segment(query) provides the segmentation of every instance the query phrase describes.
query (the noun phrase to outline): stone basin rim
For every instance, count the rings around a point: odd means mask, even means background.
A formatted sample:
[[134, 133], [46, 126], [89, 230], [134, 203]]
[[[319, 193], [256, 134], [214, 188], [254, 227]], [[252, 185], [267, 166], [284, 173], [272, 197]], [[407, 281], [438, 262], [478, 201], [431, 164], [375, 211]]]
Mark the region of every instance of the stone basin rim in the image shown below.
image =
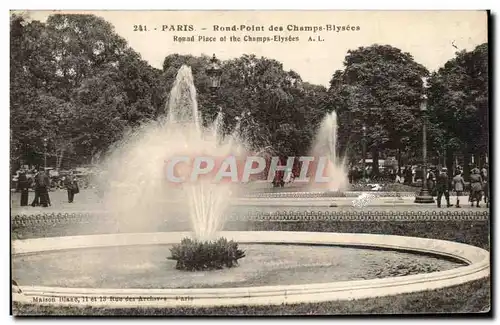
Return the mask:
[[[106, 301], [87, 303], [66, 301], [44, 302], [39, 304], [66, 306], [95, 306], [111, 308], [164, 307], [189, 306], [196, 307], [306, 303], [370, 298], [437, 289], [461, 284], [489, 276], [489, 252], [475, 246], [443, 240], [403, 236], [348, 233], [291, 232], [282, 231], [225, 231], [218, 234], [239, 243], [268, 244], [310, 244], [375, 247], [446, 256], [467, 262], [469, 265], [445, 271], [419, 274], [415, 275], [366, 280], [358, 280], [292, 285], [271, 286], [181, 289], [127, 289], [24, 286], [20, 285], [23, 294], [13, 294], [13, 300], [22, 303], [33, 303], [33, 297], [39, 298], [76, 296], [97, 297], [107, 296], [120, 297], [156, 297], [152, 300], [140, 301]], [[128, 233], [97, 235], [56, 237], [16, 240], [12, 242], [12, 255], [73, 249], [119, 246], [171, 244], [178, 243], [183, 238], [192, 234], [189, 232], [163, 232], [159, 233]]]

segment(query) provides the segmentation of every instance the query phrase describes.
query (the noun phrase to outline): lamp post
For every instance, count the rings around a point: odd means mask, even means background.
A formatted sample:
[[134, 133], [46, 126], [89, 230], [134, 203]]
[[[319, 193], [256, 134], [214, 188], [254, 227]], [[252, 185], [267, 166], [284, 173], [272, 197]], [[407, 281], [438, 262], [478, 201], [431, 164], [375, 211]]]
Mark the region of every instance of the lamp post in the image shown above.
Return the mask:
[[47, 140], [48, 142], [47, 138], [45, 138], [43, 139], [44, 153], [44, 172], [47, 168]]
[[222, 71], [220, 65], [219, 66], [219, 61], [216, 57], [214, 53], [213, 56], [210, 61], [210, 63], [206, 70], [207, 75], [210, 79], [210, 84], [211, 96], [214, 107], [214, 112], [217, 112], [217, 90], [220, 88]]
[[364, 123], [362, 127], [363, 132], [362, 145], [362, 157], [363, 155], [362, 161], [363, 179], [363, 181], [366, 181], [366, 126]]
[[428, 99], [426, 94], [427, 84], [427, 78], [422, 78], [423, 84], [423, 94], [421, 97], [421, 101], [420, 110], [422, 114], [422, 118], [423, 148], [423, 168], [422, 187], [420, 192], [415, 199], [415, 203], [434, 203], [434, 199], [430, 194], [427, 187], [427, 140], [426, 136], [427, 118], [427, 101]]

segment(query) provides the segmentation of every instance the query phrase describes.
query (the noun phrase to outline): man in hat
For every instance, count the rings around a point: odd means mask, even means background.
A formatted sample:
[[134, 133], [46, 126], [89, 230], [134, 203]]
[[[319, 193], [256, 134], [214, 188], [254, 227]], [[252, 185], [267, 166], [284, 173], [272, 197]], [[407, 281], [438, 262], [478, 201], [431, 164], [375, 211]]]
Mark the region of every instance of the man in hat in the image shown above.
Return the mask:
[[[50, 179], [48, 175], [48, 171], [44, 172], [40, 170], [35, 177], [35, 200], [32, 204], [34, 207], [34, 204], [39, 203], [37, 204], [43, 207], [46, 207], [50, 205], [50, 198], [48, 192], [50, 185]], [[37, 195], [37, 190], [38, 192], [38, 198]]]
[[26, 206], [28, 205], [29, 191], [29, 181], [24, 170], [21, 170], [19, 174], [17, 187], [18, 189], [21, 193], [21, 199], [20, 206]]
[[437, 177], [436, 185], [437, 195], [437, 205], [439, 209], [441, 206], [441, 200], [444, 193], [444, 195], [447, 203], [447, 207], [451, 207], [449, 195], [449, 180], [446, 167], [443, 167]]

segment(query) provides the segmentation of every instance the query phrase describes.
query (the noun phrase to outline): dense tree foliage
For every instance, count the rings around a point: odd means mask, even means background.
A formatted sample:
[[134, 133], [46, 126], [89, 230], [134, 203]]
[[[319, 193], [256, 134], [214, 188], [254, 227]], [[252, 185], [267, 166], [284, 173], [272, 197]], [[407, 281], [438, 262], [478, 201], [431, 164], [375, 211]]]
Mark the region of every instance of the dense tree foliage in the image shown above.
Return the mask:
[[411, 146], [411, 136], [417, 134], [421, 127], [419, 115], [419, 106], [422, 93], [422, 77], [427, 76], [428, 72], [423, 66], [415, 62], [411, 55], [389, 45], [374, 45], [349, 51], [344, 62], [344, 70], [335, 72], [330, 83], [329, 93], [340, 120], [340, 137], [343, 141], [343, 148], [348, 148], [353, 152], [361, 152], [362, 126], [366, 125], [366, 135], [367, 147], [376, 162], [380, 152], [389, 149], [405, 151]]
[[142, 121], [156, 116], [162, 104], [157, 81], [162, 72], [151, 67], [127, 45], [126, 41], [115, 33], [112, 26], [102, 19], [91, 15], [63, 15], [57, 14], [49, 17], [46, 23], [31, 21], [25, 17], [17, 15], [11, 16], [11, 134], [12, 140], [11, 157], [15, 160], [20, 158], [29, 163], [40, 163], [43, 150], [43, 139], [47, 139], [49, 156], [59, 166], [65, 156], [84, 162], [119, 138], [125, 127], [136, 125]]
[[[238, 126], [254, 150], [262, 150], [285, 157], [307, 154], [318, 126], [327, 113], [336, 110], [339, 121], [339, 150], [355, 162], [361, 160], [362, 126], [366, 125], [367, 148], [372, 158], [395, 155], [406, 163], [421, 160], [422, 119], [420, 104], [423, 93], [422, 78], [429, 76], [427, 69], [415, 61], [411, 55], [389, 45], [376, 45], [350, 50], [345, 57], [343, 69], [333, 73], [329, 88], [304, 82], [296, 72], [285, 70], [280, 62], [270, 58], [245, 55], [222, 62], [222, 85], [215, 97], [211, 96], [210, 79], [206, 72], [210, 57], [173, 54], [166, 57], [161, 70], [151, 67], [114, 30], [111, 24], [93, 15], [70, 15], [54, 14], [44, 23], [19, 15], [11, 15], [10, 101], [11, 117], [11, 163], [41, 164], [43, 160], [43, 139], [47, 139], [47, 150], [52, 165], [61, 166], [64, 162], [87, 163], [121, 137], [124, 131], [166, 113], [165, 104], [179, 68], [184, 64], [190, 66], [193, 72], [198, 102], [204, 124], [211, 123], [219, 111], [223, 112], [225, 133], [233, 132]], [[437, 71], [430, 74], [428, 93], [429, 105], [428, 148], [431, 157], [446, 152], [450, 158], [455, 154], [474, 155], [486, 154], [488, 146], [488, 46], [484, 44], [469, 52], [462, 51]]]
[[224, 126], [227, 133], [234, 131], [238, 124], [244, 136], [255, 150], [264, 149], [271, 152], [285, 156], [305, 154], [309, 148], [315, 128], [326, 111], [327, 93], [324, 87], [303, 83], [298, 74], [293, 71], [284, 71], [282, 64], [275, 60], [248, 55], [222, 62], [222, 86], [215, 99], [211, 97], [209, 86], [209, 78], [205, 72], [210, 58], [207, 56], [197, 57], [176, 54], [165, 57], [163, 68], [164, 72], [162, 83], [167, 89], [171, 88], [177, 72], [180, 67], [185, 64], [191, 67], [197, 92], [198, 103], [204, 122], [209, 123], [213, 121], [220, 110], [224, 113]]
[[[366, 125], [366, 136], [367, 148], [373, 158], [378, 158], [380, 153], [386, 154], [396, 153], [400, 161], [403, 156], [406, 162], [422, 162], [422, 114], [420, 107], [424, 92], [421, 78], [429, 76], [429, 72], [421, 65], [415, 62], [411, 55], [389, 45], [373, 45], [349, 51], [344, 62], [344, 69], [335, 72], [331, 80], [329, 92], [331, 103], [339, 115], [341, 147], [354, 160], [360, 159], [362, 139], [362, 125]], [[488, 139], [488, 59], [487, 44], [483, 44], [471, 52], [457, 52], [457, 57], [447, 62], [444, 67], [430, 76], [428, 86], [428, 110], [427, 145], [430, 158], [442, 155], [446, 152], [448, 158], [456, 154], [486, 154]]]
[[468, 52], [464, 51], [459, 52], [441, 68], [431, 76], [429, 94], [430, 118], [432, 122], [440, 132], [430, 141], [441, 144], [442, 150], [446, 149], [448, 158], [448, 165], [455, 152], [464, 155], [466, 162], [471, 161], [469, 156], [484, 157], [489, 151], [489, 135], [488, 66], [488, 45], [485, 43]]

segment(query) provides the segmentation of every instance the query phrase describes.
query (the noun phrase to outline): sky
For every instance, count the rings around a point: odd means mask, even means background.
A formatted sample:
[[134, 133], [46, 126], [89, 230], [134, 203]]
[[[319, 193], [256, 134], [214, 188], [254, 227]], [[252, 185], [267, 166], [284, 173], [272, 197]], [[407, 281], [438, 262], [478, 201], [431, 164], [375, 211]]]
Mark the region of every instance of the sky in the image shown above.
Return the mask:
[[[126, 39], [131, 47], [153, 66], [161, 69], [164, 58], [173, 53], [198, 55], [205, 54], [210, 56], [214, 53], [222, 60], [238, 57], [244, 54], [253, 54], [275, 59], [282, 62], [285, 70], [293, 70], [300, 74], [304, 81], [328, 87], [331, 77], [335, 71], [343, 68], [343, 62], [348, 50], [375, 44], [391, 45], [413, 55], [414, 59], [433, 72], [454, 56], [457, 49], [471, 50], [487, 41], [487, 15], [485, 11], [256, 11], [74, 11], [70, 13], [92, 13], [105, 19], [113, 25], [117, 34]], [[243, 37], [275, 37], [293, 37], [296, 41], [288, 42], [245, 42]], [[193, 31], [162, 31], [164, 25], [192, 25]], [[31, 19], [44, 21], [53, 12], [45, 11], [30, 11]], [[287, 31], [288, 26], [301, 27], [322, 27], [324, 31]], [[222, 27], [231, 27], [235, 25], [238, 30], [244, 24], [255, 31], [221, 31]], [[180, 38], [195, 36], [195, 42], [179, 42]], [[134, 31], [134, 25], [145, 25], [148, 31]], [[230, 42], [230, 36], [241, 37], [241, 42]], [[338, 26], [350, 27], [348, 31], [337, 31]], [[270, 31], [269, 28], [283, 27], [284, 31]], [[335, 31], [326, 31], [330, 25]], [[215, 25], [220, 27], [218, 31], [213, 30]], [[226, 41], [219, 40], [226, 35]], [[309, 41], [310, 36], [316, 41]], [[205, 41], [198, 39], [204, 36]]]

